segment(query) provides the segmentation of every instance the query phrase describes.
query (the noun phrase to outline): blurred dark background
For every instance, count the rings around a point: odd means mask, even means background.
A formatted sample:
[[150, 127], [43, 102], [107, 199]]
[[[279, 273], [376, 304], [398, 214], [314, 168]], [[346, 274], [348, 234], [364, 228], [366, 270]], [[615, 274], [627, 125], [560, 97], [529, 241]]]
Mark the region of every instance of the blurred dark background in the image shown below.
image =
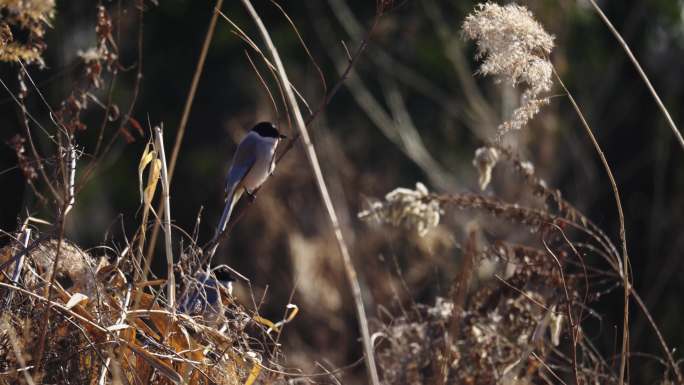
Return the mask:
[[[474, 47], [460, 39], [459, 27], [474, 1], [397, 1], [379, 21], [369, 46], [349, 79], [310, 130], [367, 295], [366, 304], [372, 316], [380, 305], [392, 310], [409, 301], [432, 302], [435, 296], [445, 296], [449, 283], [458, 270], [459, 246], [466, 220], [449, 211], [436, 234], [423, 239], [404, 231], [369, 227], [355, 218], [371, 197], [379, 197], [398, 186], [413, 187], [418, 180], [437, 192], [477, 191], [477, 175], [471, 163], [473, 153], [518, 103], [519, 91], [475, 76]], [[586, 1], [531, 1], [524, 2], [557, 41], [551, 60], [584, 111], [614, 170], [623, 200], [635, 287], [642, 295], [671, 348], [684, 346], [682, 299], [683, 272], [684, 153], [642, 81], [617, 42]], [[291, 292], [302, 313], [284, 332], [284, 350], [291, 366], [313, 371], [315, 359], [332, 368], [347, 365], [362, 356], [352, 302], [330, 226], [300, 143], [285, 158], [219, 252], [219, 258], [251, 278], [258, 297], [267, 291], [261, 313], [272, 319], [280, 319]], [[209, 240], [223, 204], [223, 179], [237, 142], [256, 121], [276, 119], [284, 132], [293, 135], [281, 108], [277, 117], [244, 52], [249, 49], [220, 18], [193, 106], [172, 187], [171, 201], [174, 224], [190, 232], [202, 207], [200, 242]], [[143, 28], [143, 79], [132, 116], [146, 128], [163, 122], [169, 154], [212, 11], [213, 1], [171, 1], [146, 4]], [[617, 244], [617, 214], [608, 179], [571, 106], [563, 96], [556, 96], [526, 130], [510, 134], [505, 142], [534, 164], [538, 173], [605, 230]], [[103, 244], [122, 247], [124, 236], [131, 236], [140, 223], [137, 166], [147, 139], [137, 135], [133, 144], [118, 139], [78, 196], [75, 208], [68, 218], [66, 236], [87, 248]], [[684, 3], [679, 0], [646, 0], [600, 3], [633, 50], [674, 119], [681, 126], [684, 101]], [[376, 8], [372, 2], [332, 0], [282, 3], [332, 88], [346, 64], [344, 45], [353, 53], [373, 21]], [[45, 69], [28, 68], [49, 103], [56, 105], [65, 98], [84, 67], [76, 53], [95, 45], [96, 2], [57, 1], [57, 13], [46, 35]], [[16, 167], [16, 155], [5, 142], [22, 130], [16, 105], [4, 90], [0, 94], [0, 228], [10, 232], [28, 214], [53, 222], [53, 207], [39, 202]], [[286, 19], [268, 0], [254, 1], [280, 50], [291, 79], [315, 110], [324, 94], [319, 75]], [[102, 2], [112, 14], [122, 66], [112, 96], [122, 111], [130, 104], [137, 65], [138, 20], [134, 3]], [[588, 330], [606, 356], [618, 353], [622, 308], [620, 292], [592, 305], [602, 318]], [[637, 310], [632, 311], [631, 350], [660, 354], [655, 337]], [[103, 110], [93, 102], [82, 118], [89, 128], [77, 134], [77, 141], [86, 154], [94, 147]], [[514, 200], [521, 193], [506, 168], [495, 170], [491, 193]], [[228, 1], [222, 11], [258, 43], [262, 41], [239, 3]], [[631, 360], [633, 383], [647, 383], [661, 368], [649, 359], [636, 357]], [[30, 89], [27, 107], [44, 126], [50, 127], [46, 107]], [[18, 66], [2, 63], [0, 76], [16, 93]], [[363, 366], [347, 371], [344, 384], [362, 380]], [[40, 133], [35, 136], [41, 152], [50, 153], [49, 141]], [[272, 87], [273, 79], [254, 52], [249, 52]], [[118, 125], [112, 122], [105, 131], [110, 138]], [[93, 94], [105, 100], [106, 88]], [[89, 161], [85, 154], [78, 165]]]

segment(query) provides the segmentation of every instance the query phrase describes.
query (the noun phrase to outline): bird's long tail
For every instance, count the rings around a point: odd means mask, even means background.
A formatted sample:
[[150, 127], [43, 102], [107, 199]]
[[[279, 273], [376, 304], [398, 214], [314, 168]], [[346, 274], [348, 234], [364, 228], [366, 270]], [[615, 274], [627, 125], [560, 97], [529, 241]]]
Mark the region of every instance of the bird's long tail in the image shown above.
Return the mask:
[[224, 232], [229, 221], [234, 207], [238, 201], [242, 194], [244, 190], [243, 188], [238, 188], [238, 190], [234, 187], [228, 192], [223, 212], [220, 220], [217, 225], [215, 234], [213, 240], [214, 244], [209, 253], [207, 257], [208, 263], [210, 265], [214, 255], [219, 245], [219, 239], [220, 235]]
[[240, 188], [236, 190], [234, 189], [228, 194], [222, 215], [216, 229], [215, 237], [219, 237], [221, 233], [225, 230], [230, 218], [235, 205], [240, 198], [242, 194], [244, 189]]

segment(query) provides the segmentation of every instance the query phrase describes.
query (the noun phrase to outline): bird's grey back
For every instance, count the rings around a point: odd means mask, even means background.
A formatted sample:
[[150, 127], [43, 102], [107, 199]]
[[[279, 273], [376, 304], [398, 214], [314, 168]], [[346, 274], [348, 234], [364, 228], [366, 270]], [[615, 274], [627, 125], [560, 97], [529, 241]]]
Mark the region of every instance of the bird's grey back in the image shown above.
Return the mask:
[[256, 160], [258, 139], [254, 134], [250, 133], [241, 141], [233, 157], [233, 160], [226, 181], [226, 190], [231, 189], [235, 184], [239, 183], [252, 166]]

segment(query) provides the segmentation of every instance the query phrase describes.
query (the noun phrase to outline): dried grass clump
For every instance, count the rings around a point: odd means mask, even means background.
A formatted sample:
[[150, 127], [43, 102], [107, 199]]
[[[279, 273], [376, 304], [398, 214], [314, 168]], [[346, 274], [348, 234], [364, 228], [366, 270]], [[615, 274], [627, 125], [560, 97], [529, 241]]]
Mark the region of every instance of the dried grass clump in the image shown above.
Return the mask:
[[[42, 67], [46, 66], [41, 56], [46, 46], [43, 39], [46, 27], [49, 27], [55, 13], [55, 0], [0, 0], [0, 11], [7, 15], [0, 23], [0, 61], [13, 62], [23, 61], [27, 63], [37, 63]], [[13, 28], [26, 31], [28, 35], [25, 41], [16, 41], [11, 30]]]
[[452, 316], [454, 304], [438, 297], [434, 306], [429, 306], [418, 304], [413, 310], [414, 318], [402, 317], [396, 318], [386, 325], [379, 325], [375, 335], [382, 341], [377, 353], [378, 361], [386, 384], [424, 384], [429, 383], [433, 376], [440, 371], [440, 362], [444, 362], [447, 358], [443, 356], [447, 334], [447, 325]]
[[532, 13], [523, 6], [512, 4], [502, 6], [492, 3], [478, 4], [475, 11], [466, 17], [462, 27], [463, 34], [466, 38], [477, 41], [477, 57], [483, 59], [478, 73], [494, 76], [497, 81], [505, 80], [514, 85], [524, 84], [521, 106], [514, 111], [512, 117], [498, 127], [499, 138], [511, 130], [520, 130], [537, 114], [542, 106], [548, 103], [548, 98], [540, 98], [541, 94], [550, 90], [552, 83], [553, 67], [548, 57], [554, 45], [554, 37], [546, 32], [543, 28], [533, 17]]
[[[250, 376], [255, 377], [265, 367], [283, 369], [276, 364], [278, 349], [272, 336], [282, 324], [275, 324], [248, 311], [223, 289], [220, 299], [220, 312], [169, 312], [157, 287], [165, 281], [131, 282], [131, 264], [122, 254], [109, 255], [98, 261], [69, 241], [39, 238], [27, 241], [27, 248], [17, 241], [0, 250], [0, 264], [13, 266], [24, 257], [14, 281], [7, 275], [0, 277], [0, 292], [2, 296], [2, 318], [0, 322], [0, 367], [5, 383], [25, 383], [28, 372], [37, 383], [69, 383], [84, 384], [115, 383], [176, 384], [245, 384]], [[58, 252], [57, 276], [51, 300], [41, 295], [49, 281]], [[182, 279], [181, 293], [197, 289], [199, 283], [195, 275]], [[183, 255], [183, 262], [196, 261], [198, 249], [188, 246]], [[44, 347], [40, 347], [40, 337], [46, 327], [47, 339]], [[270, 383], [277, 381], [280, 375], [269, 375]], [[52, 312], [48, 324], [44, 323], [46, 312]]]
[[[376, 335], [383, 341], [378, 348], [378, 361], [387, 384], [509, 384], [557, 383], [573, 370], [572, 351], [576, 350], [583, 360], [577, 364], [578, 383], [593, 383], [614, 384], [618, 380], [607, 368], [604, 359], [594, 353], [590, 341], [580, 333], [576, 342], [569, 334], [573, 328], [568, 319], [571, 313], [574, 320], [588, 306], [583, 295], [584, 276], [581, 271], [560, 273], [559, 266], [566, 270], [569, 262], [564, 258], [559, 260], [560, 265], [543, 250], [504, 242], [473, 251], [476, 265], [487, 262], [507, 265], [500, 277], [469, 292], [467, 285], [459, 287], [460, 282], [455, 282], [452, 300], [437, 298], [434, 306], [417, 305], [403, 315], [376, 326]], [[459, 299], [458, 290], [465, 290], [465, 297]]]
[[[475, 236], [465, 241], [459, 275], [454, 281], [448, 300], [437, 299], [435, 306], [416, 305], [400, 317], [390, 319], [376, 327], [376, 334], [386, 340], [378, 350], [379, 363], [388, 384], [423, 384], [428, 383], [457, 384], [524, 384], [572, 382], [572, 376], [580, 383], [619, 383], [618, 377], [611, 370], [605, 359], [593, 351], [592, 342], [583, 333], [582, 324], [589, 314], [598, 314], [590, 310], [591, 300], [619, 286], [619, 280], [616, 248], [604, 233], [535, 174], [535, 167], [530, 163], [519, 159], [508, 149], [490, 144], [479, 152], [496, 151], [498, 162], [513, 168], [523, 184], [528, 186], [531, 199], [525, 199], [531, 206], [507, 202], [497, 197], [466, 193], [454, 194], [430, 194], [420, 197], [423, 203], [434, 202], [447, 213], [453, 209], [460, 210], [458, 217], [473, 216], [487, 237], [478, 248]], [[590, 276], [585, 261], [590, 255], [605, 260], [614, 271]], [[501, 231], [502, 223], [512, 224], [507, 230]], [[483, 281], [476, 284], [476, 276]], [[499, 229], [489, 232], [488, 227]]]

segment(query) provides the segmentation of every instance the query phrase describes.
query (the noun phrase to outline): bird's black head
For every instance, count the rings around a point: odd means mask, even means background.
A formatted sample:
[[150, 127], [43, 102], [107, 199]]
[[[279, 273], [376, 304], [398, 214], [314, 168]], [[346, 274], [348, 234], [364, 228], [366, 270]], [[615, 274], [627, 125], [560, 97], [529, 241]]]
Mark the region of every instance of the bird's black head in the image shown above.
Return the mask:
[[251, 129], [262, 137], [279, 138], [285, 138], [286, 136], [281, 134], [277, 129], [273, 123], [267, 122], [260, 122]]

